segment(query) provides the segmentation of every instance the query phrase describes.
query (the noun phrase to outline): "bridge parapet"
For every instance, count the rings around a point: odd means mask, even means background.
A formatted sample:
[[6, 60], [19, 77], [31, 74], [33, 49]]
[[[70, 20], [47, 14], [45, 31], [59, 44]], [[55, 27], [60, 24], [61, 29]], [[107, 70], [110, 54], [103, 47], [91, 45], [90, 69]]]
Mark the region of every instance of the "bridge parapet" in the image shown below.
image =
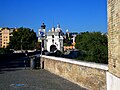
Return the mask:
[[77, 61], [75, 60], [63, 58], [57, 57], [46, 56], [42, 56], [41, 59], [42, 62], [44, 62], [44, 69], [45, 69], [51, 72], [64, 78], [81, 86], [91, 90], [106, 90], [106, 73], [108, 69], [108, 66], [104, 64], [100, 64], [88, 62]]

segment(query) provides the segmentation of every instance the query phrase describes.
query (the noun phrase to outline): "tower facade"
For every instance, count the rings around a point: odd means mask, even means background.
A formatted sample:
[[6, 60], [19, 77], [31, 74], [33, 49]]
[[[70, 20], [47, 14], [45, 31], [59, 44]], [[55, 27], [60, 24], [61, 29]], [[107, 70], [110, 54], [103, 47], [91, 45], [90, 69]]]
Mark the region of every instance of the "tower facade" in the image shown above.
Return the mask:
[[108, 7], [107, 5], [108, 9], [108, 70], [109, 72], [107, 74], [107, 90], [118, 90], [120, 87], [120, 0], [108, 0], [108, 5], [107, 3]]
[[120, 0], [108, 0], [108, 37], [109, 43], [108, 41], [109, 53], [109, 72], [119, 77], [120, 77]]

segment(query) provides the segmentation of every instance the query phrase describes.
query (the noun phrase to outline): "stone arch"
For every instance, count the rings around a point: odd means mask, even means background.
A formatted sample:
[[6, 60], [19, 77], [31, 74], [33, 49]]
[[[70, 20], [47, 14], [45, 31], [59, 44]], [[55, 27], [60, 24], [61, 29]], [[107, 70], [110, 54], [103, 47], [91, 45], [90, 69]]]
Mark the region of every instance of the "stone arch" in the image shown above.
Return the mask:
[[53, 52], [58, 49], [57, 48], [55, 45], [51, 45], [50, 48], [50, 52]]

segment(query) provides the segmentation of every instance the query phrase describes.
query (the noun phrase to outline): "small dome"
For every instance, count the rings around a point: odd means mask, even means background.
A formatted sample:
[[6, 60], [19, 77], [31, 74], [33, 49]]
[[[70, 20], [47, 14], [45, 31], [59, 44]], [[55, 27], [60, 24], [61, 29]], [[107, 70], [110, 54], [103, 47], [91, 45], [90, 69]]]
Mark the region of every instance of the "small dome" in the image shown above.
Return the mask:
[[55, 30], [54, 26], [53, 28], [52, 26], [52, 32], [56, 31]]
[[68, 32], [68, 29], [65, 31]]
[[61, 25], [57, 24], [57, 28], [60, 28], [60, 26]]

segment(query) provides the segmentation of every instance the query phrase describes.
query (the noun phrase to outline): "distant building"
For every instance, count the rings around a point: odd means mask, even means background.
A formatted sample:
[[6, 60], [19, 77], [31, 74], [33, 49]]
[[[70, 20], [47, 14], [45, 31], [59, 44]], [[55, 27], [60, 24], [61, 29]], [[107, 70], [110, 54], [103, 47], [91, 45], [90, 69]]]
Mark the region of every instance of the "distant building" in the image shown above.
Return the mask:
[[12, 36], [12, 32], [16, 29], [14, 28], [0, 28], [0, 48], [6, 48], [9, 44], [10, 40], [10, 36]]
[[69, 50], [75, 49], [75, 43], [76, 45], [75, 39], [78, 33], [76, 32], [72, 32], [71, 34], [68, 30], [68, 28], [66, 31], [66, 35], [64, 35], [64, 51]]
[[59, 24], [58, 23], [57, 28], [54, 28], [53, 26], [52, 30], [50, 30], [47, 32], [46, 39], [47, 51], [52, 52], [56, 51], [54, 50], [59, 50], [63, 52], [63, 33], [61, 29]]

